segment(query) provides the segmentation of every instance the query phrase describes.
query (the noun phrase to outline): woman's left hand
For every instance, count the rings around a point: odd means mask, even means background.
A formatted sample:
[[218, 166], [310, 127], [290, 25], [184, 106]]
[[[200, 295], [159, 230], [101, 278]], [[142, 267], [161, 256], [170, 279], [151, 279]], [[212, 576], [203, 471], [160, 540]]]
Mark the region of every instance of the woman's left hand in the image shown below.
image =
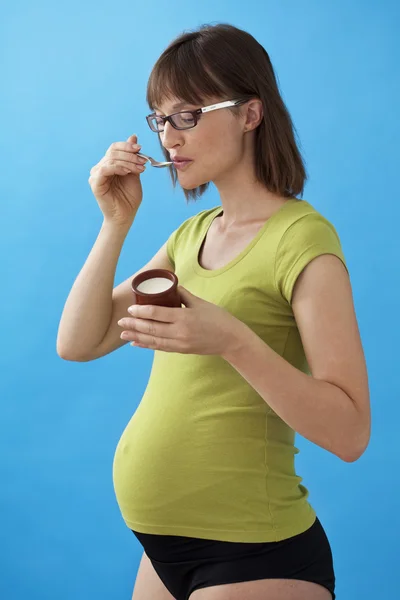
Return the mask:
[[240, 336], [245, 324], [224, 309], [193, 294], [181, 286], [177, 287], [185, 308], [172, 308], [153, 305], [134, 305], [128, 308], [131, 317], [122, 318], [117, 324], [123, 328], [120, 338], [134, 343], [130, 345], [168, 352], [187, 354], [210, 355], [218, 355], [222, 356], [240, 346]]

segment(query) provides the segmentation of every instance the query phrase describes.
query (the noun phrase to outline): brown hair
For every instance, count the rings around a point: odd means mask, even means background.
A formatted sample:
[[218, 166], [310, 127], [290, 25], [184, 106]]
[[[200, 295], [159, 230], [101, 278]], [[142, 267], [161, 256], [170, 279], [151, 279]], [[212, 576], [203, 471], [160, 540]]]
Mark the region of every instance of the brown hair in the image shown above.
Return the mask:
[[[185, 32], [170, 43], [155, 64], [150, 75], [147, 88], [147, 101], [151, 111], [166, 98], [176, 97], [189, 103], [201, 105], [204, 99], [211, 96], [220, 96], [221, 100], [237, 98], [257, 98], [262, 101], [263, 118], [255, 133], [256, 177], [272, 192], [285, 197], [294, 197], [302, 193], [307, 176], [304, 164], [295, 138], [296, 132], [289, 113], [281, 97], [273, 67], [268, 54], [252, 35], [229, 24], [203, 25], [193, 31]], [[192, 190], [184, 190], [186, 201], [195, 200], [205, 192], [209, 184], [205, 183]], [[171, 164], [170, 172], [174, 188], [177, 180], [176, 168]], [[166, 160], [170, 160], [169, 152], [160, 144]], [[227, 108], [235, 115], [240, 108]]]

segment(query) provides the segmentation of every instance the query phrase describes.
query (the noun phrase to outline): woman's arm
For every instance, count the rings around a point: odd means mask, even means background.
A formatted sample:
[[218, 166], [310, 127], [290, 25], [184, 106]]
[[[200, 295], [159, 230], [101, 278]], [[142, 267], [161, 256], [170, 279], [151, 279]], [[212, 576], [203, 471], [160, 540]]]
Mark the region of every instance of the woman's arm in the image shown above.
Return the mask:
[[237, 328], [238, 343], [231, 345], [223, 356], [248, 382], [286, 423], [301, 435], [347, 462], [354, 462], [364, 453], [370, 439], [371, 417], [367, 370], [354, 308], [350, 280], [343, 263], [334, 255], [325, 254], [317, 257], [308, 264], [296, 281], [292, 299], [292, 307], [312, 376], [307, 375], [294, 367], [274, 351], [247, 326]]

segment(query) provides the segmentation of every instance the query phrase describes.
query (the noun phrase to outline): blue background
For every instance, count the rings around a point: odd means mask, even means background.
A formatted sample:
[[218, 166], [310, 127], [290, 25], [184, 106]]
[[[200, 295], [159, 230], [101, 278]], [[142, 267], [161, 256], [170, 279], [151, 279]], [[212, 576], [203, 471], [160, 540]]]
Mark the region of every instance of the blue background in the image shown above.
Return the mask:
[[[15, 2], [3, 8], [0, 28], [2, 93], [0, 117], [1, 277], [3, 283], [1, 304], [0, 527], [0, 596], [9, 600], [130, 599], [142, 548], [122, 521], [112, 487], [112, 460], [119, 437], [136, 408], [147, 383], [153, 352], [128, 346], [93, 363], [66, 363], [56, 353], [57, 327], [66, 298], [99, 232], [103, 217], [88, 185], [89, 172], [112, 144], [136, 133], [145, 153], [161, 158], [157, 137], [146, 127], [145, 87], [152, 66], [167, 44], [183, 31], [205, 23], [228, 22], [252, 33], [266, 48], [277, 72], [283, 96], [299, 133], [310, 177], [303, 197], [336, 225], [350, 270], [357, 315], [369, 371], [373, 423], [371, 444], [358, 462], [348, 464], [297, 435], [297, 469], [330, 539], [335, 561], [338, 600], [394, 598], [398, 592], [399, 481], [398, 423], [400, 415], [397, 354], [399, 262], [399, 81], [398, 2], [296, 0], [245, 3], [234, 0], [165, 3], [78, 1], [64, 2]], [[148, 167], [143, 176], [144, 200], [123, 249], [116, 274], [116, 285], [143, 266], [184, 219], [221, 202], [213, 186], [198, 204], [186, 205], [181, 189], [173, 192], [168, 173]]]

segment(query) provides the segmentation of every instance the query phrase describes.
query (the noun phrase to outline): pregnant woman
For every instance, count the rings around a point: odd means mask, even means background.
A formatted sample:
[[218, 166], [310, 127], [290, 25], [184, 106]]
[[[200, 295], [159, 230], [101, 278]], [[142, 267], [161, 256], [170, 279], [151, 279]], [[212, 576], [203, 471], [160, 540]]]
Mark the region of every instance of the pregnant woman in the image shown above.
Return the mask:
[[188, 202], [200, 198], [212, 181], [218, 191], [221, 205], [201, 211], [181, 224], [143, 269], [166, 269], [177, 274], [183, 307], [133, 306], [132, 275], [113, 289], [115, 273], [121, 250], [142, 201], [141, 175], [145, 168], [136, 136], [112, 144], [90, 175], [89, 184], [105, 218], [98, 237], [68, 296], [59, 327], [56, 351], [67, 361], [92, 361], [128, 344], [154, 350], [154, 360], [146, 392], [118, 442], [113, 465], [114, 489], [124, 522], [144, 548], [133, 591], [133, 600], [335, 600], [335, 574], [330, 544], [295, 467], [295, 432], [346, 462], [356, 461], [366, 449], [370, 435], [370, 405], [367, 371], [354, 308], [350, 280], [338, 234], [333, 225], [302, 196], [306, 175], [291, 119], [280, 94], [268, 53], [249, 33], [223, 23], [183, 33], [167, 47], [151, 71], [147, 92], [149, 127], [158, 137], [175, 186], [178, 181]]

